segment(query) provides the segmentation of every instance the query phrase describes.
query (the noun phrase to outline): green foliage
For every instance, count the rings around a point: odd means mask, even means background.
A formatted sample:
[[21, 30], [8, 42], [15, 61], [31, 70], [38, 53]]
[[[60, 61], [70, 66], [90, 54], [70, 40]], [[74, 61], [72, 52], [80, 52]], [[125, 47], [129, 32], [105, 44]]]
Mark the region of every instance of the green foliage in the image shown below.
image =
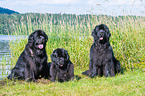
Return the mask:
[[[122, 18], [122, 17], [97, 16], [89, 15], [79, 15], [81, 16], [73, 15], [65, 15], [67, 14], [62, 15], [58, 14], [59, 15], [45, 14], [25, 14], [28, 22], [20, 22], [22, 23], [16, 25], [14, 24], [13, 28], [17, 30], [12, 34], [16, 35], [20, 35], [21, 34], [26, 35], [30, 34], [35, 30], [39, 29], [43, 29], [49, 37], [46, 48], [48, 56], [48, 61], [50, 61], [50, 55], [53, 51], [54, 49], [59, 48], [63, 48], [67, 50], [68, 50], [71, 59], [75, 66], [75, 68], [88, 68], [89, 62], [89, 53], [90, 47], [93, 42], [93, 39], [91, 35], [91, 30], [98, 24], [103, 23], [107, 25], [110, 29], [111, 35], [110, 41], [114, 51], [115, 56], [120, 62], [123, 69], [127, 69], [131, 70], [135, 68], [145, 68], [145, 54], [144, 56], [145, 48], [145, 40], [144, 36], [145, 28], [145, 18], [137, 17], [133, 17], [127, 16]], [[24, 48], [27, 42], [27, 40], [20, 40], [17, 42], [11, 42], [10, 47], [12, 55], [13, 53], [12, 60], [12, 65], [16, 63], [17, 59]], [[57, 20], [50, 17], [53, 17], [58, 18]], [[24, 19], [23, 15], [19, 17]], [[74, 18], [76, 19], [71, 19]]]

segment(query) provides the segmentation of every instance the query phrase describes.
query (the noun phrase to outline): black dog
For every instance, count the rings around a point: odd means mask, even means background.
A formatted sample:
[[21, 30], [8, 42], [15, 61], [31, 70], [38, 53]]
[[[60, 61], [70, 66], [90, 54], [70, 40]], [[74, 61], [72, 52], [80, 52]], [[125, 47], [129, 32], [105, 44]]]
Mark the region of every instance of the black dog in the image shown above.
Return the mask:
[[74, 79], [74, 67], [72, 63], [69, 58], [69, 54], [68, 53], [65, 49], [58, 48], [56, 49], [55, 49], [51, 55], [51, 58], [52, 62], [48, 63], [48, 66], [50, 66], [50, 79], [52, 82], [56, 82], [55, 81], [57, 78], [59, 82], [61, 82], [68, 81]]
[[48, 78], [49, 72], [49, 70], [47, 64], [47, 56], [45, 48], [47, 40], [48, 40], [48, 37], [43, 30], [37, 30], [35, 31], [29, 36], [28, 41], [24, 50], [21, 54], [15, 66], [12, 70], [10, 76], [9, 74], [8, 79], [16, 79], [21, 80], [32, 81], [32, 80], [34, 81], [40, 77], [40, 76], [43, 77]]
[[92, 30], [92, 35], [94, 38], [94, 42], [91, 47], [90, 50], [90, 57], [89, 70], [86, 71], [81, 74], [83, 74], [92, 77], [90, 78], [97, 76], [101, 76], [105, 75], [105, 77], [112, 76], [110, 77], [115, 76], [116, 73], [120, 73], [121, 72], [121, 68], [120, 63], [114, 56], [112, 48], [109, 42], [109, 39], [111, 35], [109, 31], [109, 29], [106, 25], [102, 24], [101, 25], [97, 25], [93, 31]]

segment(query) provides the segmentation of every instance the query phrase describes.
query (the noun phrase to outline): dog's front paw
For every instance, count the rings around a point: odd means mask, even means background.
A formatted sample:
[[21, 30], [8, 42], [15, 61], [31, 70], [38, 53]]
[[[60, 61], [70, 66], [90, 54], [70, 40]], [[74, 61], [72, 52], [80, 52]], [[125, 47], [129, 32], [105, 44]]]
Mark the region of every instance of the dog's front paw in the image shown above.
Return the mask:
[[96, 74], [90, 74], [89, 77], [92, 78], [96, 77]]

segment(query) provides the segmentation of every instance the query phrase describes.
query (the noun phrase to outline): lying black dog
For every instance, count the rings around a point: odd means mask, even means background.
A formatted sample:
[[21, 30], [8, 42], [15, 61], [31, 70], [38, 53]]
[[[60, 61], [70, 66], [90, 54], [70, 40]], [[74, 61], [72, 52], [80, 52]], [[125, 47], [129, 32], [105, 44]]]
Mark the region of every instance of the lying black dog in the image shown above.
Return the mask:
[[55, 82], [56, 79], [60, 82], [68, 81], [74, 79], [74, 67], [72, 63], [69, 58], [69, 54], [68, 53], [65, 49], [58, 48], [56, 49], [55, 49], [51, 55], [51, 58], [52, 62], [48, 63], [48, 66], [50, 66], [50, 80], [53, 82]]
[[43, 77], [48, 78], [49, 72], [49, 70], [47, 64], [47, 56], [45, 48], [47, 40], [48, 40], [48, 37], [43, 30], [37, 30], [35, 31], [29, 36], [28, 41], [24, 50], [21, 54], [15, 66], [11, 71], [11, 73], [8, 77], [8, 79], [16, 79], [21, 80], [32, 81], [32, 80], [34, 81], [40, 77], [40, 76]]
[[121, 67], [119, 62], [114, 56], [112, 48], [109, 42], [109, 39], [111, 35], [109, 31], [109, 29], [106, 25], [102, 24], [101, 25], [97, 25], [93, 31], [92, 30], [92, 35], [94, 38], [94, 42], [91, 47], [90, 50], [90, 57], [89, 70], [86, 71], [81, 74], [83, 74], [92, 77], [90, 78], [97, 76], [101, 76], [105, 75], [105, 77], [110, 76], [115, 76], [116, 73], [120, 73], [121, 71]]

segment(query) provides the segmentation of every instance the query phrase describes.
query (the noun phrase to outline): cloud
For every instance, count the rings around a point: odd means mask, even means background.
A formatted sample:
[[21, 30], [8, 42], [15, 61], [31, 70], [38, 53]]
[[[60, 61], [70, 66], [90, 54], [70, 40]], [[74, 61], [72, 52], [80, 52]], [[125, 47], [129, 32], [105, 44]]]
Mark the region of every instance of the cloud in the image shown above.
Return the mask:
[[101, 0], [96, 1], [98, 0], [88, 0], [87, 3], [87, 4], [91, 5], [95, 5], [98, 4], [96, 5], [101, 4], [105, 1]]
[[86, 4], [95, 5], [141, 5], [142, 4], [142, 0], [90, 0], [86, 2], [88, 3]]
[[141, 0], [109, 0], [111, 1], [107, 4], [112, 5], [138, 5], [142, 4]]
[[18, 4], [28, 5], [32, 5], [43, 4], [51, 4], [49, 5], [58, 4], [73, 4], [78, 2], [78, 0], [15, 0], [14, 2]]
[[4, 7], [8, 7], [11, 8], [15, 6], [21, 6], [19, 5], [24, 6], [34, 6], [42, 4], [47, 5], [63, 5], [76, 4], [80, 2], [80, 0], [0, 0], [0, 6]]

